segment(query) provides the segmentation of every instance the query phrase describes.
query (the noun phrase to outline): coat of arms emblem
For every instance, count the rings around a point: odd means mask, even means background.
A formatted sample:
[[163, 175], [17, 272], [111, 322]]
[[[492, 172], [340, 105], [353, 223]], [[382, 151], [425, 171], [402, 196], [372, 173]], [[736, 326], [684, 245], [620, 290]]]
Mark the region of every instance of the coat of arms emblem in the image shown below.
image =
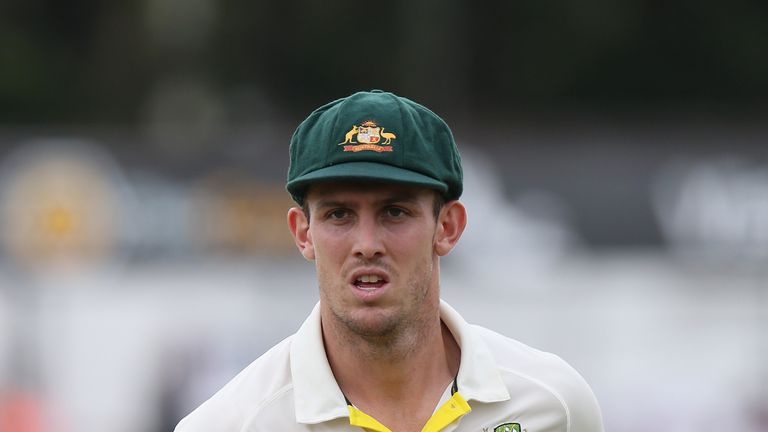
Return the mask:
[[521, 427], [519, 423], [504, 423], [494, 428], [493, 432], [521, 432]]
[[371, 121], [365, 121], [359, 128], [357, 135], [357, 140], [359, 143], [372, 144], [378, 144], [380, 140], [381, 136], [380, 137], [381, 128]]
[[353, 125], [351, 129], [345, 134], [345, 140], [338, 145], [344, 145], [343, 151], [348, 152], [370, 151], [381, 152], [392, 152], [391, 141], [397, 138], [395, 134], [391, 132], [385, 132], [385, 128], [380, 126], [373, 121], [369, 120], [357, 125]]

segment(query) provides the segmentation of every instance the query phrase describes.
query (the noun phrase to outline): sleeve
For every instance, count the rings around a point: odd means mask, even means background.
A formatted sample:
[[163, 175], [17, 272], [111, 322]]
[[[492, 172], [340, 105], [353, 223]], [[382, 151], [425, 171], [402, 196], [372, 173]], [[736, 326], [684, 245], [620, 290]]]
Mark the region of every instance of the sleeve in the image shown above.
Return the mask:
[[596, 398], [589, 387], [584, 383], [585, 387], [582, 391], [583, 394], [576, 400], [572, 400], [567, 402], [569, 406], [570, 416], [570, 423], [569, 432], [604, 432], [601, 411]]
[[559, 393], [562, 398], [567, 410], [568, 422], [567, 432], [603, 432], [604, 430], [601, 411], [596, 397], [592, 390], [586, 381], [578, 372], [565, 362], [557, 357], [566, 369], [566, 373], [561, 376], [561, 381], [558, 386]]

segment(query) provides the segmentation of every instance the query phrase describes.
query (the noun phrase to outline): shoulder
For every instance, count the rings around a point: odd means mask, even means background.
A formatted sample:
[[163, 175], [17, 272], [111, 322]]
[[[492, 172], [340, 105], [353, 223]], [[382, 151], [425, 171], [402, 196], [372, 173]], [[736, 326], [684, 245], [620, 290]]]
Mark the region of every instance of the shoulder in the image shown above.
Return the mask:
[[575, 371], [565, 362], [556, 355], [536, 349], [516, 340], [500, 334], [494, 331], [478, 325], [471, 325], [473, 329], [485, 343], [499, 367], [534, 374], [558, 372], [568, 374]]
[[293, 335], [280, 342], [250, 364], [210, 398], [179, 422], [175, 429], [175, 432], [239, 431], [248, 420], [259, 413], [263, 406], [269, 404], [279, 398], [287, 397], [291, 394], [292, 386], [290, 367], [290, 346]]
[[474, 330], [484, 341], [495, 361], [499, 371], [511, 392], [515, 388], [526, 387], [546, 396], [552, 404], [562, 406], [570, 431], [602, 431], [602, 421], [599, 406], [593, 391], [582, 376], [564, 360], [554, 354], [538, 350], [520, 342], [480, 326], [473, 325]]

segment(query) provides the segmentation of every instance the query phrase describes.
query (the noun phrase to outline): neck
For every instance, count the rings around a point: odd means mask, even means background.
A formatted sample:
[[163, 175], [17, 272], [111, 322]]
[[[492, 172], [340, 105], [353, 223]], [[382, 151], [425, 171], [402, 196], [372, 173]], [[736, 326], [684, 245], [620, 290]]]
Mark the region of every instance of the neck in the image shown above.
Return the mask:
[[329, 364], [340, 387], [349, 400], [364, 409], [366, 405], [402, 403], [415, 396], [421, 399], [425, 390], [430, 389], [440, 394], [453, 379], [458, 371], [460, 352], [458, 346], [450, 332], [440, 320], [438, 305], [434, 304], [434, 313], [426, 314], [429, 318], [419, 322], [411, 322], [407, 327], [385, 336], [371, 337], [354, 334], [342, 324], [332, 319], [323, 319], [323, 336]]

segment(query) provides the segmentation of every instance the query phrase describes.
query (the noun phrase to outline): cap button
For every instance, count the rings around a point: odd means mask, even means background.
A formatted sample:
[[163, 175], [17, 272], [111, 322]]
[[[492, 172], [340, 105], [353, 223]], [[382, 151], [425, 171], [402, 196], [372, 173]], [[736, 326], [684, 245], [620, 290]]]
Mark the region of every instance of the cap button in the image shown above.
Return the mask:
[[379, 89], [373, 89], [369, 92], [374, 93], [384, 93], [384, 91]]

